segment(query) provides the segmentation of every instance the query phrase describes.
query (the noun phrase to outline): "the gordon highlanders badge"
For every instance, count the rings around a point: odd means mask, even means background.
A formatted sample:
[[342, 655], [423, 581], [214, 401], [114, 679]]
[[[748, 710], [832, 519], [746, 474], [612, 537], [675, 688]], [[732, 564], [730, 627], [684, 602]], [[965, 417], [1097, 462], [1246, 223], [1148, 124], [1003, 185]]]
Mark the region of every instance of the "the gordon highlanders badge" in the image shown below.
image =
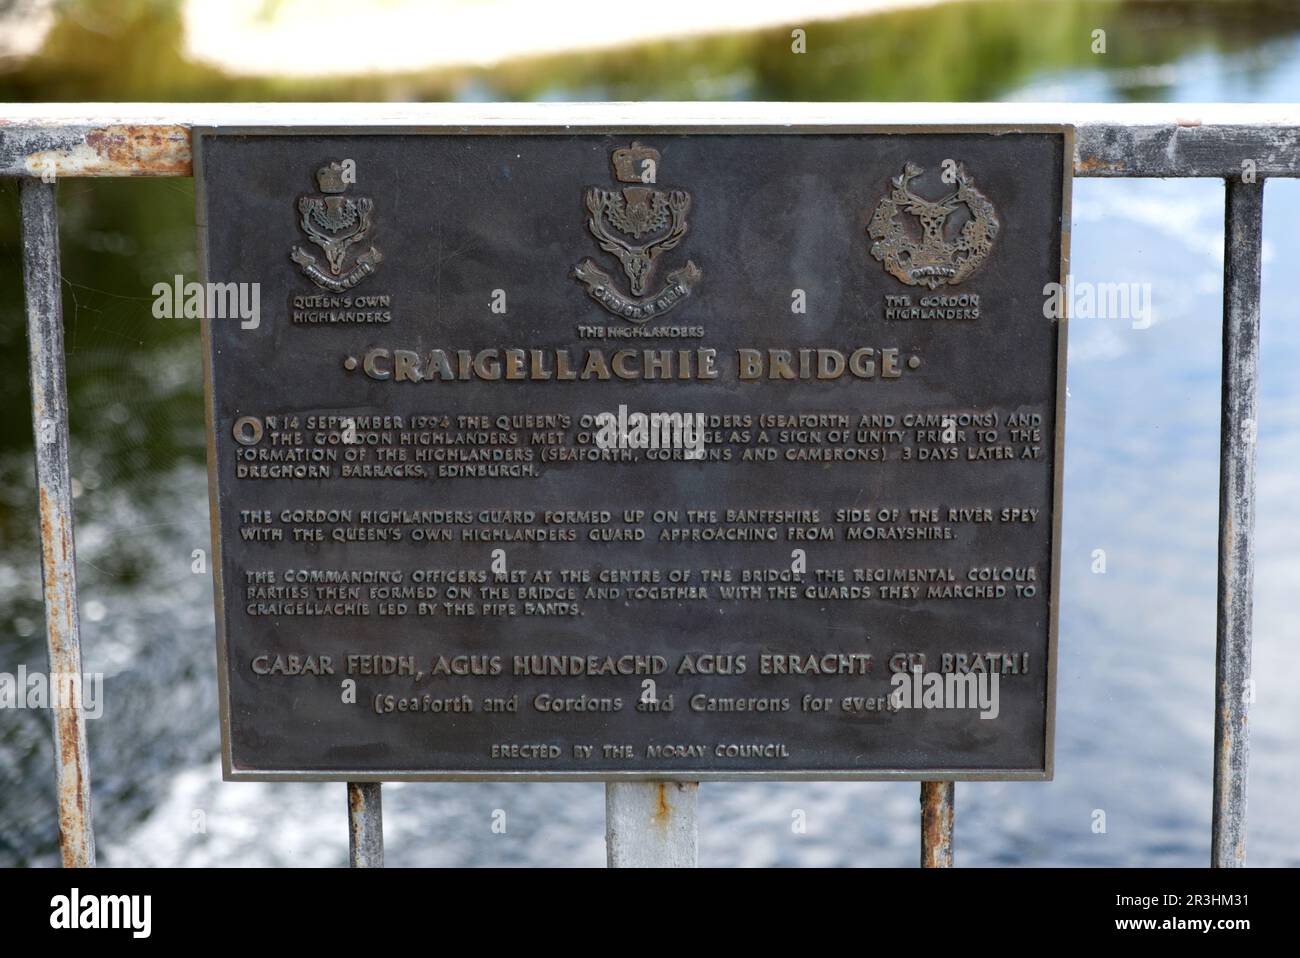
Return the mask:
[[[894, 189], [880, 201], [868, 226], [868, 233], [874, 241], [870, 253], [889, 273], [908, 285], [923, 285], [933, 289], [943, 284], [958, 285], [980, 266], [991, 250], [999, 229], [993, 206], [975, 187], [974, 181], [960, 164], [955, 167], [956, 190], [938, 200], [928, 200], [912, 192], [909, 183], [924, 172], [921, 166], [908, 162], [901, 175], [892, 179]], [[970, 216], [950, 241], [945, 234], [949, 218], [964, 206]], [[921, 226], [919, 240], [903, 218], [903, 212], [916, 218]]]
[[343, 196], [348, 185], [343, 164], [332, 162], [317, 171], [316, 176], [321, 193], [299, 197], [297, 205], [300, 216], [300, 225], [307, 237], [324, 252], [326, 269], [322, 269], [316, 257], [300, 246], [292, 248], [291, 257], [305, 275], [320, 287], [336, 292], [350, 289], [374, 272], [383, 257], [375, 246], [353, 252], [353, 247], [370, 237], [373, 227], [373, 201], [369, 198]]
[[[573, 268], [573, 276], [586, 286], [589, 295], [612, 314], [641, 324], [672, 309], [689, 295], [702, 276], [702, 270], [689, 260], [681, 267], [668, 273], [663, 285], [651, 292], [658, 255], [676, 247], [687, 234], [691, 195], [681, 190], [661, 191], [643, 184], [612, 190], [592, 187], [585, 194], [589, 230], [603, 250], [616, 256], [628, 280], [630, 295], [618, 289], [614, 277], [600, 268], [593, 260], [587, 258]], [[635, 142], [630, 147], [614, 150], [611, 160], [615, 176], [621, 183], [655, 184], [660, 160], [658, 151]]]

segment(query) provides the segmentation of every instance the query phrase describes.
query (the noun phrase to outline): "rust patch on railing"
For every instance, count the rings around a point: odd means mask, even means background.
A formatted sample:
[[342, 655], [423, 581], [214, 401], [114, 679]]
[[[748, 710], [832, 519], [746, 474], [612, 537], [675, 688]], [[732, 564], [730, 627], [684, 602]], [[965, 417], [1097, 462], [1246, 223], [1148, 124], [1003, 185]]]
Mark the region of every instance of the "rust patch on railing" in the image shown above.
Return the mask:
[[30, 175], [37, 176], [188, 176], [193, 172], [189, 128], [183, 125], [125, 124], [86, 129], [80, 137], [50, 148], [33, 152], [25, 157], [24, 164]]
[[664, 782], [657, 783], [655, 808], [653, 819], [656, 824], [661, 827], [667, 827], [672, 815], [672, 809], [668, 799], [667, 791], [668, 783]]
[[354, 816], [360, 816], [365, 812], [366, 806], [366, 794], [364, 789], [360, 788], [348, 788], [347, 790], [349, 805], [350, 809]]
[[1081, 175], [1095, 174], [1102, 171], [1114, 173], [1123, 171], [1123, 167], [1094, 155], [1075, 158], [1074, 169], [1075, 173]]
[[953, 864], [954, 783], [949, 782], [922, 782], [920, 795], [921, 809], [921, 868], [948, 868]]
[[[60, 762], [66, 773], [60, 782], [59, 797], [60, 847], [64, 867], [84, 867], [91, 863], [91, 856], [86, 841], [89, 831], [88, 789], [85, 780], [85, 772], [79, 748], [78, 714], [76, 708], [59, 708], [54, 710], [58, 731], [57, 739], [60, 747]], [[64, 829], [64, 822], [74, 826], [70, 832]]]
[[[79, 712], [82, 703], [78, 700], [53, 709], [60, 773], [57, 778], [60, 840], [61, 854], [64, 867], [85, 867], [94, 861], [89, 844], [90, 797], [86, 777], [82, 724]], [[79, 650], [74, 646], [69, 649], [69, 637], [64, 628], [72, 614], [67, 593], [59, 585], [72, 549], [65, 518], [55, 506], [43, 485], [39, 490], [39, 520], [41, 535], [51, 681], [58, 675], [75, 673], [80, 671]]]

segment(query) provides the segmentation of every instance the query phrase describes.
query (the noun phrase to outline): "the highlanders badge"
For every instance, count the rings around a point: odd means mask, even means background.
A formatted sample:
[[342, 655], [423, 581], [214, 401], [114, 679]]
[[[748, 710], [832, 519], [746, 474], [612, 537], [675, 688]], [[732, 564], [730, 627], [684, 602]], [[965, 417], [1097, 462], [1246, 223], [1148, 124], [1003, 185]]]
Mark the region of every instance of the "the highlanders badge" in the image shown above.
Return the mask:
[[668, 273], [663, 285], [652, 291], [657, 256], [678, 246], [687, 233], [691, 194], [682, 190], [663, 191], [649, 187], [656, 182], [660, 159], [658, 151], [635, 142], [629, 147], [614, 151], [611, 158], [615, 176], [620, 182], [639, 185], [610, 190], [592, 187], [585, 192], [588, 228], [603, 250], [616, 256], [627, 278], [630, 295], [617, 288], [615, 279], [589, 258], [574, 266], [573, 276], [586, 286], [589, 295], [609, 312], [638, 324], [665, 313], [686, 298], [702, 277], [702, 271], [689, 259], [684, 266]]
[[370, 198], [344, 196], [348, 183], [344, 175], [345, 167], [336, 161], [317, 170], [316, 176], [321, 195], [300, 196], [297, 203], [301, 227], [308, 237], [325, 255], [325, 268], [321, 267], [316, 257], [300, 246], [292, 248], [291, 257], [305, 275], [320, 287], [336, 292], [350, 289], [374, 272], [383, 256], [372, 244], [368, 249], [352, 249], [370, 236], [373, 226], [373, 202]]
[[[955, 167], [956, 190], [938, 200], [928, 200], [912, 192], [909, 183], [924, 172], [921, 166], [908, 162], [901, 175], [892, 179], [894, 188], [877, 206], [868, 227], [868, 233], [874, 241], [870, 254], [882, 263], [889, 273], [908, 285], [923, 285], [933, 289], [943, 284], [956, 285], [963, 281], [981, 265], [991, 250], [999, 229], [993, 206], [975, 187], [973, 179], [960, 164]], [[969, 217], [951, 241], [946, 235], [949, 218], [964, 206]], [[920, 223], [919, 238], [915, 235], [917, 231], [901, 216], [908, 213]]]

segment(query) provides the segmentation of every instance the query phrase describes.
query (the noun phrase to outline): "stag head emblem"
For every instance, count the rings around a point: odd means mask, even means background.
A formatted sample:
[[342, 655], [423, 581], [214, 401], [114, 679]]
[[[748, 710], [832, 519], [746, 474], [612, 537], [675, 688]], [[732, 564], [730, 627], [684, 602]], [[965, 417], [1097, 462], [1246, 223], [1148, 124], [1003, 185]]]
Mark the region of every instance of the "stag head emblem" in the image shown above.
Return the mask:
[[686, 217], [692, 198], [683, 191], [664, 192], [640, 187], [629, 187], [618, 192], [593, 188], [587, 191], [585, 201], [590, 215], [588, 227], [602, 249], [615, 255], [619, 260], [629, 281], [632, 293], [637, 296], [643, 296], [653, 271], [655, 257], [679, 245], [687, 231]]
[[[933, 289], [944, 284], [956, 285], [964, 280], [981, 265], [992, 248], [1000, 226], [992, 205], [975, 187], [974, 181], [960, 164], [955, 167], [956, 190], [936, 200], [930, 200], [913, 192], [909, 184], [925, 171], [919, 166], [908, 162], [901, 175], [892, 178], [893, 189], [878, 205], [868, 226], [868, 233], [874, 241], [871, 255], [883, 264], [889, 273], [908, 285], [923, 285]], [[964, 207], [970, 216], [953, 239], [947, 239], [946, 230], [950, 217]], [[901, 215], [908, 214], [920, 225], [918, 237]]]
[[617, 258], [627, 279], [631, 297], [616, 290], [611, 277], [589, 259], [574, 267], [574, 276], [587, 287], [590, 296], [611, 312], [640, 323], [671, 308], [688, 294], [703, 273], [692, 262], [668, 275], [665, 287], [648, 296], [659, 255], [675, 248], [687, 234], [691, 195], [683, 190], [661, 191], [647, 184], [656, 184], [660, 152], [635, 142], [629, 147], [613, 151], [611, 161], [617, 180], [635, 185], [614, 189], [588, 188], [584, 197], [589, 230], [601, 249]]

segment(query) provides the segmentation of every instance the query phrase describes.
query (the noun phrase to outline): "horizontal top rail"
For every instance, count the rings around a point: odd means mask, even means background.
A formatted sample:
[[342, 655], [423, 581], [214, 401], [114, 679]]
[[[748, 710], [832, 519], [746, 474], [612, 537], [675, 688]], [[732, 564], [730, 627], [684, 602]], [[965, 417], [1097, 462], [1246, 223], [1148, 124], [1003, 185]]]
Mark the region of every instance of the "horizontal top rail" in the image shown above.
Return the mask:
[[1300, 104], [826, 103], [479, 103], [46, 104], [0, 105], [0, 177], [192, 176], [191, 127], [200, 126], [355, 128], [386, 126], [448, 130], [566, 126], [576, 129], [739, 126], [762, 130], [786, 126], [838, 128], [885, 127], [1073, 124], [1077, 129], [1073, 173], [1081, 177], [1236, 177], [1251, 163], [1256, 177], [1300, 177]]

